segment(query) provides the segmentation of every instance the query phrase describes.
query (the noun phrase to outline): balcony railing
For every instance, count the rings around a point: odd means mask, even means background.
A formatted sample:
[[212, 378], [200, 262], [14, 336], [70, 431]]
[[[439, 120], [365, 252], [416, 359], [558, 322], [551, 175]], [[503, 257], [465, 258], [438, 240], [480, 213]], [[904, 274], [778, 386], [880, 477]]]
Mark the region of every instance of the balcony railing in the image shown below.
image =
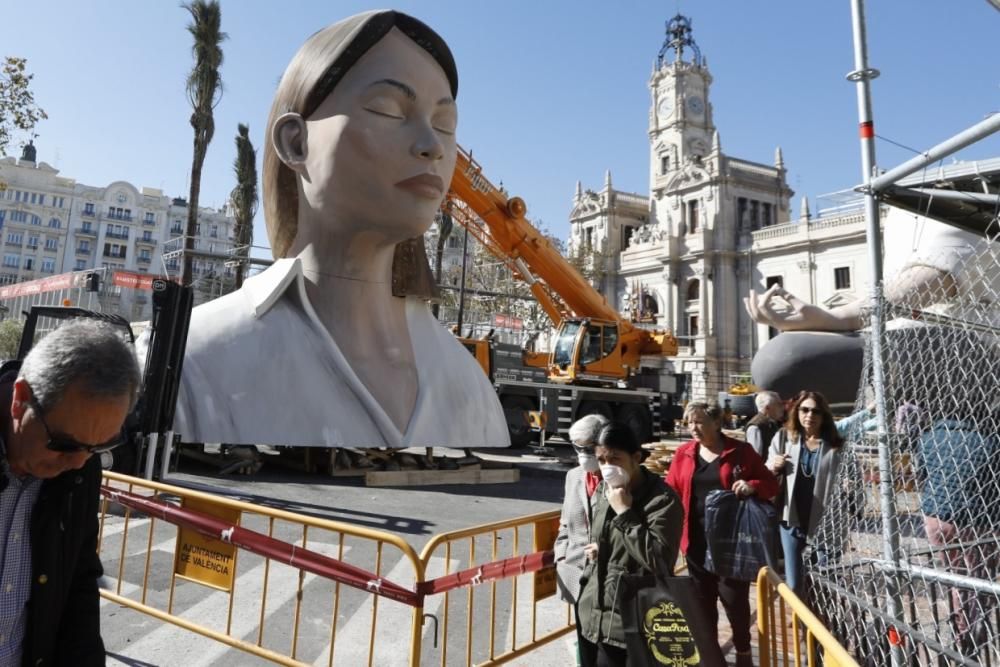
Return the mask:
[[126, 259], [126, 253], [115, 253], [111, 251], [104, 251], [103, 255], [105, 258], [120, 259]]
[[137, 257], [137, 262], [140, 263], [147, 264], [151, 263], [153, 257], [149, 256], [143, 256], [141, 255]]
[[132, 217], [130, 216], [107, 213], [104, 217], [105, 219], [121, 221], [130, 222], [132, 221]]
[[96, 215], [96, 211], [93, 209], [86, 209], [86, 208], [82, 211], [82, 215], [85, 216], [92, 217]]
[[149, 245], [153, 245], [153, 246], [157, 245], [157, 240], [150, 237], [136, 237], [136, 242]]
[[127, 240], [129, 239], [129, 233], [121, 233], [109, 231], [105, 231], [105, 237], [108, 238]]
[[78, 246], [75, 251], [77, 255], [81, 254], [90, 255], [92, 251], [92, 249], [88, 247], [80, 247]]
[[148, 219], [143, 219], [142, 224], [144, 225], [151, 226], [155, 226], [156, 224], [156, 220], [154, 219], [150, 219], [146, 218]]
[[74, 232], [79, 235], [87, 235], [97, 237], [97, 230], [92, 227], [77, 227]]

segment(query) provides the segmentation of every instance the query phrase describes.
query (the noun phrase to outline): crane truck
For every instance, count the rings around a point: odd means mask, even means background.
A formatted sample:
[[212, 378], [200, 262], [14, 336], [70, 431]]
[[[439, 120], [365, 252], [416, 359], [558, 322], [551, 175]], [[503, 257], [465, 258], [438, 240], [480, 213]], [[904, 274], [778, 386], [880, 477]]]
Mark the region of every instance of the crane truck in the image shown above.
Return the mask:
[[526, 218], [527, 208], [522, 198], [510, 196], [492, 184], [469, 153], [459, 147], [455, 171], [444, 206], [451, 217], [526, 283], [557, 331], [554, 344], [543, 365], [534, 360], [525, 360], [518, 346], [486, 340], [462, 340], [493, 381], [506, 414], [513, 446], [526, 445], [533, 436], [528, 413], [542, 412], [548, 431], [566, 437], [570, 425], [582, 416], [595, 413], [627, 423], [642, 443], [662, 436], [661, 410], [673, 404], [676, 385], [673, 378], [642, 367], [643, 356], [676, 356], [678, 343], [670, 332], [641, 327], [621, 315]]

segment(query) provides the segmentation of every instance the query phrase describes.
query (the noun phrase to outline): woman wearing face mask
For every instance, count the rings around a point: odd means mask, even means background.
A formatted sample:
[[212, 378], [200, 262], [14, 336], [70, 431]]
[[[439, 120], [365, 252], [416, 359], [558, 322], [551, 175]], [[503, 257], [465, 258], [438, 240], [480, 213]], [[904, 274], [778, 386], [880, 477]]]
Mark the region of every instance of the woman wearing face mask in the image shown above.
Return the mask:
[[677, 495], [657, 476], [640, 465], [642, 454], [639, 444], [630, 428], [624, 424], [613, 422], [603, 427], [598, 435], [594, 450], [602, 479], [593, 496], [593, 519], [590, 531], [591, 543], [583, 547], [586, 559], [577, 606], [581, 665], [626, 665], [627, 658], [625, 638], [617, 598], [621, 574], [672, 574], [678, 551], [684, 513]]
[[722, 432], [722, 409], [705, 403], [690, 403], [684, 413], [694, 439], [678, 448], [665, 481], [679, 494], [684, 509], [685, 517], [680, 549], [685, 553], [689, 572], [701, 589], [706, 612], [714, 631], [718, 620], [717, 600], [721, 599], [732, 629], [734, 646], [737, 652], [737, 667], [752, 667], [750, 627], [749, 582], [717, 576], [705, 568], [707, 545], [704, 525], [705, 505], [709, 492], [729, 489], [741, 497], [756, 496], [764, 501], [771, 498], [778, 492], [778, 482], [751, 445], [725, 436]]
[[[595, 414], [582, 417], [569, 428], [569, 438], [578, 457], [579, 465], [566, 474], [564, 498], [559, 530], [554, 547], [557, 577], [561, 598], [574, 606], [575, 613], [580, 588], [579, 583], [586, 561], [583, 549], [590, 543], [590, 530], [594, 500], [593, 496], [601, 480], [600, 467], [594, 452], [594, 445], [600, 432], [609, 422], [608, 418]], [[577, 613], [577, 623], [578, 641], [580, 625]]]

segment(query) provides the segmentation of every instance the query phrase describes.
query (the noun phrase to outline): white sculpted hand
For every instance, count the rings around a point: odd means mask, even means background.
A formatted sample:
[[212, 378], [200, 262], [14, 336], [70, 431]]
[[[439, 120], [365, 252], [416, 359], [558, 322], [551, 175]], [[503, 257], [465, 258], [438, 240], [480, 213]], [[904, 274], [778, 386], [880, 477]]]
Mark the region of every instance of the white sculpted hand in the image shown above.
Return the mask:
[[760, 295], [752, 289], [744, 300], [745, 309], [756, 322], [784, 331], [804, 330], [823, 331], [845, 331], [856, 330], [860, 325], [857, 306], [845, 307], [832, 311], [805, 302], [786, 290], [780, 285], [775, 284]]

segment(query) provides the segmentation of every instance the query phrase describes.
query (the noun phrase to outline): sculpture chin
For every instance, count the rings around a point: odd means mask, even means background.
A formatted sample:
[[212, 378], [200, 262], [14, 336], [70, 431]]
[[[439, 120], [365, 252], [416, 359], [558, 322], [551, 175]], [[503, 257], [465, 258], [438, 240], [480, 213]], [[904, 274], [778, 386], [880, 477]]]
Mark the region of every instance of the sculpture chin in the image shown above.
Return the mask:
[[846, 333], [836, 332], [790, 331], [780, 334], [763, 345], [754, 356], [751, 369], [754, 384], [761, 388], [778, 392], [784, 398], [792, 397], [802, 390], [818, 391], [824, 395], [837, 412], [848, 410], [855, 404], [863, 367], [865, 338], [863, 334], [855, 332]]

